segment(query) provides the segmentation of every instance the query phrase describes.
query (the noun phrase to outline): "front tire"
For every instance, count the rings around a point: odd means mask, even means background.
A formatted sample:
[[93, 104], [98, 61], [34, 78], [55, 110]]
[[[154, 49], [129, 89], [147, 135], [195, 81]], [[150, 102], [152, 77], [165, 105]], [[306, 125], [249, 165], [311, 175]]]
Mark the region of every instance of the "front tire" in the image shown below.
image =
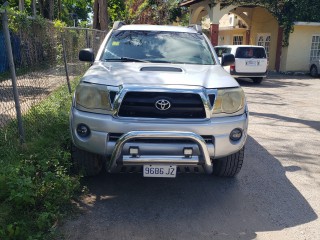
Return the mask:
[[102, 168], [103, 164], [102, 156], [92, 153], [83, 150], [78, 148], [72, 144], [71, 151], [71, 157], [74, 169], [76, 173], [81, 173], [85, 176], [94, 176], [99, 174]]
[[253, 82], [256, 84], [260, 84], [262, 82], [263, 78], [264, 77], [256, 77], [252, 78]]
[[314, 65], [312, 65], [310, 69], [310, 75], [315, 78], [319, 76], [318, 70], [316, 66]]
[[244, 146], [242, 149], [235, 153], [225, 157], [218, 159], [214, 159], [213, 162], [213, 174], [220, 177], [233, 177], [240, 172], [243, 163], [244, 157]]

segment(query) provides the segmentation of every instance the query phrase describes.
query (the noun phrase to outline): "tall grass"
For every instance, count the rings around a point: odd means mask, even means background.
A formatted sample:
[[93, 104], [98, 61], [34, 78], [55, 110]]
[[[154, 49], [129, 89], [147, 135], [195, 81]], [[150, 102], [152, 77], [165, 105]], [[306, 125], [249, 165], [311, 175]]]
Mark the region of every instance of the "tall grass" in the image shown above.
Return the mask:
[[[70, 144], [69, 122], [69, 112], [71, 105], [71, 98], [65, 85], [52, 93], [48, 98], [32, 108], [23, 118], [23, 122], [26, 129], [26, 144], [20, 145], [16, 128], [16, 123], [13, 122], [0, 131], [0, 239], [47, 239], [51, 237], [58, 221], [67, 213], [71, 206], [71, 199], [74, 198], [80, 189], [79, 176], [70, 174], [70, 168], [71, 166], [69, 148]], [[79, 81], [73, 81], [73, 89], [77, 82]]]

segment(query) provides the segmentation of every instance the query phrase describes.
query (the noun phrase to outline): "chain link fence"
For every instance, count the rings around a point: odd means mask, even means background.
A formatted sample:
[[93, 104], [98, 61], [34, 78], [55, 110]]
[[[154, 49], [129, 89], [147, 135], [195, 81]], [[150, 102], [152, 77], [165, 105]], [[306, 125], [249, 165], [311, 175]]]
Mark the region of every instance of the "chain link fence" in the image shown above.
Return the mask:
[[[17, 25], [15, 30], [10, 30], [10, 35], [13, 58], [15, 67], [18, 98], [20, 105], [20, 110], [22, 115], [30, 114], [32, 107], [38, 104], [56, 89], [79, 76], [83, 74], [88, 67], [88, 63], [83, 63], [78, 60], [78, 54], [80, 49], [87, 48], [93, 48], [94, 52], [96, 53], [107, 32], [82, 28], [56, 28], [52, 22], [44, 22], [40, 23], [30, 18], [27, 23], [23, 22]], [[10, 124], [18, 124], [17, 117], [17, 106], [15, 102], [13, 83], [12, 78], [10, 73], [9, 54], [6, 48], [5, 33], [4, 28], [0, 28], [0, 132], [4, 132], [4, 129]], [[24, 124], [23, 129], [26, 134], [24, 138], [27, 142], [29, 135], [33, 134], [38, 129], [32, 129], [38, 124], [28, 121], [28, 125]], [[32, 120], [41, 122], [40, 118]]]
[[83, 74], [85, 69], [81, 63], [78, 59], [78, 54], [81, 49], [86, 48], [92, 48], [95, 54], [96, 54], [102, 42], [106, 35], [106, 32], [102, 31], [84, 28], [78, 28], [71, 27], [67, 28], [64, 28], [61, 34], [61, 40], [63, 51], [62, 55], [65, 54], [66, 56], [67, 67], [70, 75], [73, 76], [77, 76]]

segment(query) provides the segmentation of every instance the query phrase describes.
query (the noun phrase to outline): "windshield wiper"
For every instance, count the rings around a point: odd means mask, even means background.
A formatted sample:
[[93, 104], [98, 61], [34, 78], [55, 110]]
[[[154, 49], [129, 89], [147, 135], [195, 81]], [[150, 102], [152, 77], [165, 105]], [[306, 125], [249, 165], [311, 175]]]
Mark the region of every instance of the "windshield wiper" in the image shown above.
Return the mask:
[[138, 62], [144, 62], [149, 63], [150, 61], [139, 59], [127, 57], [121, 57], [120, 60], [125, 61], [131, 62], [129, 61]]
[[114, 61], [129, 62], [141, 62], [150, 63], [150, 61], [139, 59], [132, 58], [128, 57], [118, 57], [120, 58], [105, 59], [103, 60], [108, 61]]

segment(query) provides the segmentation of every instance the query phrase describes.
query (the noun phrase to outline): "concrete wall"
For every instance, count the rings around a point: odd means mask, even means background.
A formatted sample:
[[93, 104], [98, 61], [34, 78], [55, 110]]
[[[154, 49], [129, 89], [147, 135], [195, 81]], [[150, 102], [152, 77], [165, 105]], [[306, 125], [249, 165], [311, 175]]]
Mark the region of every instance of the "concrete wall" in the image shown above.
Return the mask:
[[244, 36], [243, 37], [243, 44], [247, 43], [246, 42], [246, 29], [240, 28], [235, 28], [233, 29], [220, 29], [219, 32], [219, 45], [232, 45], [233, 43], [233, 36], [238, 35]]
[[310, 54], [312, 39], [312, 35], [320, 35], [320, 26], [304, 26], [294, 26], [294, 32], [290, 34], [289, 41], [289, 46], [285, 49], [282, 50], [281, 62], [281, 71], [309, 71]]
[[258, 34], [271, 34], [271, 39], [269, 53], [269, 70], [273, 70], [275, 69], [276, 47], [277, 49], [278, 27], [278, 23], [277, 21], [270, 12], [264, 8], [258, 7], [253, 9], [252, 16], [252, 21], [250, 37], [250, 44], [255, 45], [257, 44], [257, 38]]
[[236, 18], [235, 20], [236, 22], [237, 16], [233, 14], [227, 15], [229, 14], [226, 14], [220, 19], [219, 24], [219, 33], [218, 44], [221, 45], [232, 45], [233, 43], [233, 38], [235, 35], [239, 36], [243, 36], [243, 44], [247, 43], [246, 42], [246, 29], [244, 28], [239, 28], [239, 26], [238, 25], [234, 25], [232, 24], [233, 22], [230, 23], [230, 17], [232, 18]]
[[287, 65], [286, 61], [288, 56], [288, 47], [282, 47], [280, 59], [281, 59], [280, 62], [280, 72], [286, 72], [286, 63]]
[[230, 24], [229, 20], [229, 16], [230, 15], [226, 14], [219, 20], [219, 27], [228, 27]]

